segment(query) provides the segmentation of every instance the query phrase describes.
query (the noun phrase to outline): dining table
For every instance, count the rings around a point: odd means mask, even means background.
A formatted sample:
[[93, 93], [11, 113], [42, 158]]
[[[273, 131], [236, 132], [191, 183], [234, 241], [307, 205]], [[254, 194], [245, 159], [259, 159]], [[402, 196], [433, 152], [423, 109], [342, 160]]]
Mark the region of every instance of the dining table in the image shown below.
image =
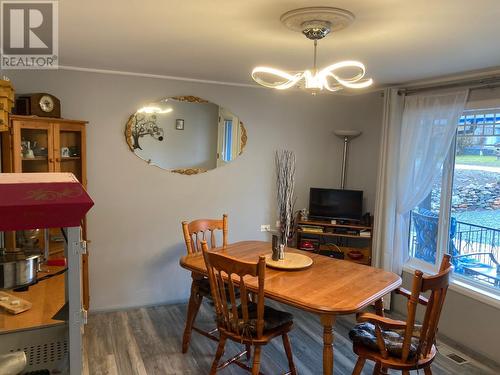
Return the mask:
[[[383, 309], [382, 304], [383, 296], [398, 288], [403, 280], [395, 273], [345, 260], [336, 259], [318, 254], [291, 248], [286, 248], [284, 253], [291, 252], [305, 254], [313, 260], [312, 265], [305, 269], [292, 271], [266, 267], [264, 289], [265, 297], [296, 308], [317, 314], [323, 327], [323, 375], [333, 375], [334, 359], [333, 343], [334, 339], [334, 327], [336, 316], [357, 313], [374, 304], [379, 312]], [[257, 261], [259, 256], [272, 254], [272, 246], [270, 242], [258, 241], [241, 241], [210, 250], [244, 261]], [[203, 256], [200, 252], [181, 257], [180, 265], [194, 274], [208, 275]], [[245, 283], [249, 290], [257, 292], [258, 282], [256, 277], [246, 276]]]

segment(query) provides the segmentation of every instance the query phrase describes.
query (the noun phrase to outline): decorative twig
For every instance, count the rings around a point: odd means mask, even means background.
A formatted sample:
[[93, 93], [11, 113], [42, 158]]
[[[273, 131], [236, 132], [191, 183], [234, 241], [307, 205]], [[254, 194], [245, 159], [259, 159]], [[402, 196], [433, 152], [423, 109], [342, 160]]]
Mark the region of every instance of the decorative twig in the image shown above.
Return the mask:
[[294, 210], [294, 202], [295, 166], [295, 155], [293, 151], [285, 150], [278, 150], [275, 155], [275, 160], [277, 176], [277, 203], [278, 215], [280, 223], [280, 243], [286, 246], [287, 242], [292, 230], [292, 218]]

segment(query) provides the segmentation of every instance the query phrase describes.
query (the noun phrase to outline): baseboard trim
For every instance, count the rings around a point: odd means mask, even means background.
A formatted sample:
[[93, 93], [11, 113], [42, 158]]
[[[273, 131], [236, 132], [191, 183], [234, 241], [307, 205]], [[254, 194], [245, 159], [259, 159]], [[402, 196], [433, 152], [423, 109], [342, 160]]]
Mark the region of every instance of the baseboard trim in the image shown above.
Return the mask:
[[470, 348], [444, 335], [438, 333], [438, 340], [447, 346], [448, 346], [461, 352], [465, 355], [469, 357], [474, 361], [477, 362], [476, 366], [483, 365], [493, 369], [497, 374], [500, 373], [500, 364], [492, 359], [478, 352], [477, 352]]
[[153, 303], [149, 304], [134, 305], [120, 306], [114, 306], [107, 308], [90, 308], [89, 311], [90, 314], [97, 313], [106, 313], [122, 311], [127, 311], [141, 308], [145, 308], [162, 306], [167, 305], [184, 304], [188, 304], [188, 298], [183, 299], [179, 299], [162, 302]]

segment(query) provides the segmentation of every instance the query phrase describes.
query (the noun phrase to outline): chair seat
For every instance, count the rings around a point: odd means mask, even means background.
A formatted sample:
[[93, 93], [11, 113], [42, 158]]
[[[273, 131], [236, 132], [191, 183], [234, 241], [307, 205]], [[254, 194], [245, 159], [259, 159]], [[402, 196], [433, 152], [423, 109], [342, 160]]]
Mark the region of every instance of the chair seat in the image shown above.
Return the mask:
[[[286, 324], [293, 323], [293, 315], [287, 312], [275, 309], [266, 305], [264, 307], [264, 333], [271, 331]], [[252, 302], [248, 302], [248, 311], [250, 323], [250, 329], [252, 332], [256, 332], [257, 308], [257, 304]], [[241, 304], [238, 308], [238, 314], [240, 315], [242, 312], [242, 308]]]
[[[200, 279], [196, 279], [194, 282], [197, 284], [198, 288], [198, 293], [202, 296], [210, 300], [212, 299], [210, 283], [208, 278], [202, 278]], [[238, 298], [240, 297], [240, 292], [238, 288], [235, 288], [235, 297]], [[227, 298], [228, 302], [230, 300], [228, 294]]]
[[208, 278], [201, 278], [193, 281], [198, 287], [198, 293], [204, 297], [211, 299], [211, 291], [210, 284]]
[[[370, 323], [362, 323], [357, 325], [349, 332], [349, 336], [355, 345], [361, 345], [370, 350], [375, 352], [379, 352], [379, 346], [378, 348], [374, 324]], [[402, 354], [402, 347], [404, 339], [404, 332], [400, 330], [382, 330], [382, 334], [386, 348], [390, 356], [399, 358]], [[410, 346], [409, 359], [414, 358], [417, 353], [417, 349], [419, 344], [419, 331], [417, 331], [412, 338]]]

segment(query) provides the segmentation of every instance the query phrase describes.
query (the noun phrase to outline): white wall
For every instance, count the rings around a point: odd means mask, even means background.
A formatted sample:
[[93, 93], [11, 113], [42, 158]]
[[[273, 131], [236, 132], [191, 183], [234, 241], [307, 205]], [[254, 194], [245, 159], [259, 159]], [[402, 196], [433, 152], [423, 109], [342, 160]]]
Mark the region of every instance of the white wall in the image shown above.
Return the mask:
[[[348, 97], [329, 95], [313, 97], [305, 93], [280, 92], [264, 89], [244, 88], [166, 80], [68, 71], [16, 71], [6, 73], [12, 79], [17, 93], [49, 92], [61, 99], [63, 117], [88, 120], [88, 189], [96, 204], [88, 215], [89, 237], [92, 241], [90, 263], [91, 309], [96, 310], [121, 308], [183, 300], [187, 298], [190, 283], [189, 274], [179, 266], [179, 258], [184, 252], [180, 221], [204, 217], [219, 217], [224, 213], [229, 213], [230, 241], [266, 238], [259, 230], [260, 224], [275, 223], [274, 163], [274, 150], [285, 148], [295, 150], [297, 159], [297, 208], [307, 207], [309, 187], [338, 187], [343, 142], [332, 134], [333, 128], [362, 129], [363, 135], [352, 142], [347, 187], [365, 190], [365, 207], [372, 212], [374, 202], [382, 101], [379, 93]], [[248, 143], [243, 155], [228, 165], [194, 177], [172, 174], [148, 165], [130, 152], [124, 138], [124, 126], [129, 116], [139, 107], [163, 97], [178, 95], [196, 95], [234, 111], [248, 129]]]

